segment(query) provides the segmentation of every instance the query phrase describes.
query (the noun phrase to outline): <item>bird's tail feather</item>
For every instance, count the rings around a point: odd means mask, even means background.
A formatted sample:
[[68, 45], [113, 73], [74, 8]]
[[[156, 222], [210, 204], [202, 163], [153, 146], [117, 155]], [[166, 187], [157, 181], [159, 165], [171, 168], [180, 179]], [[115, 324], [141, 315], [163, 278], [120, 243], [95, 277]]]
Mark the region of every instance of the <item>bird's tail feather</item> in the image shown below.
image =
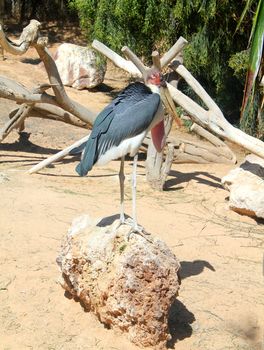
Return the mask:
[[92, 168], [96, 161], [96, 155], [95, 157], [96, 149], [96, 140], [94, 139], [89, 139], [86, 144], [85, 150], [83, 154], [83, 156], [80, 162], [77, 166], [76, 168], [76, 172], [81, 176], [85, 176]]
[[80, 145], [72, 149], [69, 153], [71, 155], [76, 155], [80, 153], [82, 153], [82, 152], [84, 149], [86, 145], [87, 141], [84, 142]]

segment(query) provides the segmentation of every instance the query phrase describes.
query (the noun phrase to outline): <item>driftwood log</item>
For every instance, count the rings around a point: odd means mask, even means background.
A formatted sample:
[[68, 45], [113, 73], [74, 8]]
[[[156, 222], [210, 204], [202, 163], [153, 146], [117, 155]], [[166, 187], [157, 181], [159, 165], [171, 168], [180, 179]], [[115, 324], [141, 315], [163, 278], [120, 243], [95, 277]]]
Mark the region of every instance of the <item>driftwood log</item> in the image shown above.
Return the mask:
[[[215, 136], [203, 128], [198, 125], [194, 123], [190, 130], [194, 132], [202, 138], [208, 141], [212, 145], [210, 146], [206, 143], [202, 143], [198, 141], [188, 140], [181, 137], [177, 137], [169, 135], [167, 138], [167, 146], [172, 148], [173, 156], [173, 163], [211, 163], [209, 162], [218, 163], [229, 163], [236, 164], [236, 157], [232, 151], [227, 147], [225, 143]], [[142, 145], [140, 149], [145, 152], [147, 152], [150, 142], [150, 136], [147, 136]], [[169, 150], [165, 149], [163, 160], [167, 155], [168, 151]]]

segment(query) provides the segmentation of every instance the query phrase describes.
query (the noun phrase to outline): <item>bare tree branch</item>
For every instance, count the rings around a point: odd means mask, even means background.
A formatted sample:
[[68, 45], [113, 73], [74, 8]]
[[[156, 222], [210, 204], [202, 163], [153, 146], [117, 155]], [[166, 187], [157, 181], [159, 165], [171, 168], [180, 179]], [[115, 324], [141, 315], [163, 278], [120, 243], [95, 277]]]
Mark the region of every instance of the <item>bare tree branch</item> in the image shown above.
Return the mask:
[[[40, 117], [58, 120], [78, 126], [83, 127], [91, 127], [97, 115], [80, 104], [70, 99], [67, 95], [58, 72], [57, 67], [47, 48], [47, 38], [43, 37], [39, 37], [39, 31], [40, 23], [35, 20], [31, 20], [29, 25], [25, 27], [18, 40], [14, 41], [9, 40], [6, 36], [0, 24], [0, 45], [7, 51], [16, 55], [21, 55], [27, 51], [30, 46], [35, 47], [38, 53], [40, 58], [43, 62], [47, 72], [50, 84], [43, 84], [35, 88], [31, 92], [22, 85], [10, 79], [4, 77], [0, 77], [0, 97], [9, 99], [21, 104], [26, 104], [31, 106], [25, 116], [36, 116], [36, 111], [40, 111]], [[21, 112], [20, 109], [10, 113], [11, 119], [2, 130], [2, 139], [15, 127], [22, 125], [16, 121]], [[48, 88], [52, 88], [55, 96], [50, 95], [45, 92]], [[16, 118], [13, 117], [15, 112]], [[9, 128], [12, 123], [13, 127]]]
[[47, 72], [49, 80], [52, 85], [53, 90], [56, 98], [57, 104], [61, 106], [65, 110], [76, 116], [83, 121], [92, 125], [97, 115], [95, 114], [80, 104], [70, 99], [66, 93], [57, 69], [55, 62], [49, 52], [47, 48], [39, 41], [34, 46], [38, 53], [40, 58], [43, 62]]
[[127, 71], [127, 67], [129, 67], [129, 73], [134, 77], [143, 77], [138, 69], [132, 62], [125, 59], [119, 55], [117, 54], [105, 45], [97, 40], [93, 40], [92, 47], [96, 49], [98, 51], [102, 53], [108, 58], [117, 66], [122, 69]]
[[236, 157], [235, 155], [227, 145], [217, 137], [215, 136], [211, 133], [194, 122], [193, 124], [190, 129], [190, 130], [195, 132], [197, 134], [207, 140], [216, 147], [219, 152], [219, 154], [223, 155], [228, 159], [229, 159], [234, 163], [236, 163]]
[[182, 37], [180, 37], [177, 41], [170, 49], [167, 53], [165, 53], [163, 57], [161, 59], [161, 68], [163, 68], [169, 64], [183, 49], [187, 44], [188, 43], [187, 40]]
[[184, 79], [193, 90], [201, 99], [211, 111], [213, 111], [215, 114], [222, 115], [222, 112], [218, 106], [209, 95], [201, 85], [193, 76], [184, 66], [184, 65], [179, 63], [175, 61], [169, 66], [172, 68], [181, 76], [184, 78]]
[[156, 67], [157, 70], [160, 71], [161, 71], [162, 67], [161, 66], [160, 56], [158, 51], [153, 51], [152, 54], [152, 58], [153, 66]]
[[264, 158], [264, 143], [261, 141], [245, 133], [239, 129], [229, 124], [222, 114], [217, 113], [216, 115], [212, 110], [207, 111], [205, 110], [177, 89], [169, 84], [168, 83], [168, 87], [174, 101], [184, 109], [187, 111], [193, 121], [202, 126], [211, 130], [223, 138], [235, 143], [250, 151], [255, 154], [259, 155], [260, 157]]
[[52, 163], [61, 159], [68, 155], [71, 150], [79, 146], [83, 143], [87, 141], [89, 137], [89, 135], [87, 135], [70, 146], [52, 156], [46, 159], [45, 159], [30, 169], [28, 172], [31, 174], [38, 172], [38, 171]]
[[12, 129], [17, 128], [24, 123], [25, 118], [27, 117], [32, 107], [25, 104], [24, 104], [22, 105], [21, 105], [17, 112], [13, 117], [14, 118], [10, 119], [2, 129], [0, 129], [0, 143], [10, 132]]
[[143, 77], [144, 79], [149, 68], [144, 66], [144, 65], [138, 57], [126, 46], [124, 46], [121, 51], [122, 51], [125, 56], [130, 59], [140, 72]]
[[[16, 55], [20, 55], [26, 52], [31, 44], [37, 51], [41, 60], [42, 60], [46, 69], [51, 86], [56, 98], [52, 98], [48, 101], [49, 98], [45, 95], [44, 96], [45, 101], [39, 101], [40, 96], [32, 98], [33, 99], [26, 102], [43, 102], [56, 104], [51, 100], [55, 99], [57, 104], [70, 113], [75, 115], [86, 123], [92, 125], [97, 115], [78, 103], [70, 99], [67, 95], [58, 72], [56, 65], [46, 46], [47, 44], [47, 38], [42, 37], [38, 37], [38, 32], [40, 24], [37, 20], [31, 20], [29, 25], [25, 27], [17, 43], [10, 41], [12, 40], [7, 39], [3, 30], [2, 26], [0, 26], [0, 45], [7, 51]], [[27, 101], [22, 98], [18, 101], [21, 103]]]
[[17, 42], [13, 42], [6, 38], [5, 34], [3, 30], [3, 27], [0, 23], [0, 41], [1, 45], [5, 50], [14, 55], [21, 55], [25, 53], [33, 42], [37, 39], [38, 35], [38, 31], [41, 23], [35, 20], [31, 20], [29, 25], [24, 28]]
[[66, 123], [69, 124], [83, 128], [90, 129], [91, 125], [88, 123], [86, 123], [76, 117], [72, 114], [64, 110], [60, 107], [59, 106], [55, 106], [43, 103], [40, 104], [36, 103], [33, 107], [29, 114], [29, 117], [35, 117], [51, 119], [61, 121]]
[[35, 103], [47, 103], [57, 105], [57, 103], [54, 97], [54, 96], [49, 95], [46, 93], [36, 94], [28, 92], [26, 93], [20, 93], [17, 88], [17, 90], [15, 91], [7, 87], [4, 82], [4, 78], [0, 78], [0, 97], [15, 101], [18, 103], [26, 103], [30, 104]]

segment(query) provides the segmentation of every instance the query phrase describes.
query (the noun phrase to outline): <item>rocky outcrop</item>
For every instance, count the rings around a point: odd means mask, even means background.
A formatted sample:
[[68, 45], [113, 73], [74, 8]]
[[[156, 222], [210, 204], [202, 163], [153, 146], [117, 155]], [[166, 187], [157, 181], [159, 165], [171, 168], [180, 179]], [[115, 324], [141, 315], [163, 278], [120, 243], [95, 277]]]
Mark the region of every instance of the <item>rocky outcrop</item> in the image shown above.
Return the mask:
[[118, 226], [118, 221], [114, 221], [112, 224], [104, 220], [98, 223], [92, 222], [88, 216], [82, 216], [74, 221], [62, 245], [61, 251], [57, 261], [62, 273], [61, 284], [64, 289], [80, 300], [87, 310], [94, 312], [100, 321], [110, 328], [117, 328], [127, 333], [130, 340], [140, 346], [164, 346], [169, 338], [167, 321], [169, 310], [177, 295], [179, 287], [178, 272], [180, 266], [177, 259], [164, 242], [150, 236], [143, 237], [137, 234], [133, 234], [128, 241], [127, 237], [131, 226], [126, 225]]
[[253, 155], [248, 155], [240, 166], [241, 167], [231, 170], [226, 176], [222, 178], [222, 183], [225, 188], [230, 191], [229, 204], [230, 209], [245, 215], [254, 216], [260, 218], [264, 218], [264, 160], [257, 156]]
[[59, 46], [54, 56], [54, 59], [58, 69], [63, 85], [71, 86], [77, 89], [91, 88], [95, 87], [103, 82], [106, 70], [106, 65], [97, 53], [92, 49], [87, 47], [83, 47], [73, 44], [65, 43]]

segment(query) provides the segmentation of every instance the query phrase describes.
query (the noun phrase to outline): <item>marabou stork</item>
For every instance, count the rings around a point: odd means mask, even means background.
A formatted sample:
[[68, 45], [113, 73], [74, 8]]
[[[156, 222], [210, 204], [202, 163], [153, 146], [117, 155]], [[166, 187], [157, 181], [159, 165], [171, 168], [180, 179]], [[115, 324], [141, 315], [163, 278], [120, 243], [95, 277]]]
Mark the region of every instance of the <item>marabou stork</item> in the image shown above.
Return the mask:
[[[92, 168], [95, 164], [99, 165], [103, 165], [114, 159], [121, 158], [121, 162], [119, 175], [121, 204], [120, 209], [120, 223], [125, 223], [124, 206], [124, 159], [127, 154], [134, 157], [132, 183], [133, 213], [133, 221], [132, 228], [133, 232], [141, 232], [136, 220], [136, 179], [137, 153], [142, 142], [150, 129], [153, 141], [158, 153], [162, 150], [165, 142], [164, 123], [164, 111], [160, 96], [160, 88], [163, 88], [165, 93], [166, 83], [161, 74], [156, 70], [150, 70], [145, 80], [146, 84], [140, 82], [136, 82], [129, 85], [108, 105], [100, 112], [96, 119], [90, 136], [85, 146], [81, 161], [76, 168], [77, 173], [81, 176], [85, 176]], [[166, 94], [161, 95], [166, 97]]]

